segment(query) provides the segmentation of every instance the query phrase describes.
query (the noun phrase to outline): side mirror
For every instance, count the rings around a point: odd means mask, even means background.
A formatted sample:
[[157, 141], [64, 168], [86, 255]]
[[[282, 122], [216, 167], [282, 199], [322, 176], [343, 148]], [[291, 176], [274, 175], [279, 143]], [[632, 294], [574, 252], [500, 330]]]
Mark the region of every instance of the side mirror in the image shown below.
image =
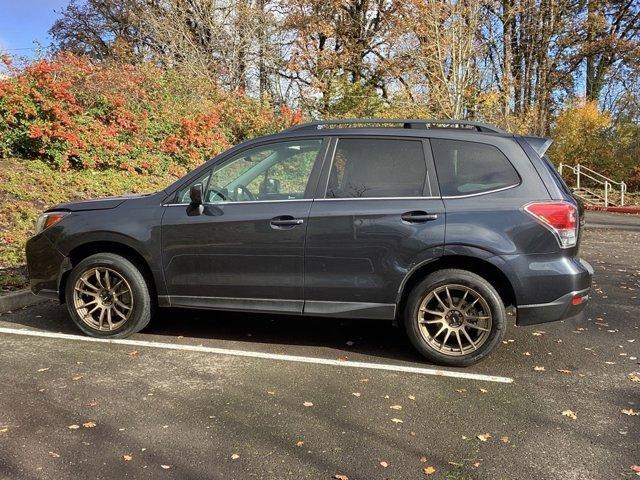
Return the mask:
[[203, 185], [199, 183], [191, 186], [190, 189], [190, 200], [193, 205], [203, 205]]

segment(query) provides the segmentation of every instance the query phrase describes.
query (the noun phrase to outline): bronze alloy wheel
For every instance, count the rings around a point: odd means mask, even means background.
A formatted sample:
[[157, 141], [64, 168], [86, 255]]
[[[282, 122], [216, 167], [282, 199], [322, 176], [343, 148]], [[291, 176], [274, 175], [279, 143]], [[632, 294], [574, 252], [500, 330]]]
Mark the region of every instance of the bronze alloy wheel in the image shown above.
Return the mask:
[[116, 271], [110, 268], [100, 266], [87, 269], [75, 282], [73, 294], [73, 302], [75, 310], [82, 321], [92, 329], [107, 332], [119, 329], [128, 321], [133, 310], [133, 295], [131, 287], [125, 278]]
[[492, 323], [492, 314], [488, 303], [480, 293], [470, 287], [458, 284], [447, 284], [430, 291], [421, 302], [417, 314], [417, 320], [419, 331], [425, 341], [435, 350], [445, 355], [452, 356], [459, 356], [466, 355], [480, 348], [488, 339], [491, 331]]

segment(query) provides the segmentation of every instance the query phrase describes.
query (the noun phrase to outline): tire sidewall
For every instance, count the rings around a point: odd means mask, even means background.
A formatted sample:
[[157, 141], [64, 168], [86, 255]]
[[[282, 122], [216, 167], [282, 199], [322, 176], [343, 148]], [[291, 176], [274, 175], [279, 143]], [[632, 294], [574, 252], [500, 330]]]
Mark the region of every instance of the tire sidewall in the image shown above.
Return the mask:
[[[474, 364], [490, 354], [501, 341], [504, 335], [506, 327], [506, 311], [500, 296], [487, 280], [475, 274], [462, 270], [449, 269], [432, 273], [415, 287], [410, 294], [405, 307], [404, 318], [405, 329], [411, 342], [418, 351], [435, 363], [452, 366], [466, 366]], [[487, 301], [492, 315], [492, 325], [489, 337], [484, 344], [475, 351], [466, 355], [457, 357], [442, 354], [429, 345], [424, 339], [418, 325], [417, 318], [420, 305], [425, 296], [432, 290], [446, 284], [460, 284], [471, 288], [481, 295]]]
[[[151, 314], [151, 306], [149, 290], [142, 274], [129, 260], [114, 254], [95, 254], [79, 262], [73, 269], [66, 283], [65, 292], [65, 298], [70, 316], [78, 328], [87, 335], [100, 338], [124, 338], [142, 329], [148, 324]], [[131, 316], [120, 328], [112, 331], [101, 331], [93, 329], [86, 324], [75, 310], [73, 294], [75, 284], [80, 276], [88, 270], [95, 267], [106, 267], [112, 269], [125, 278], [131, 288], [134, 301]]]

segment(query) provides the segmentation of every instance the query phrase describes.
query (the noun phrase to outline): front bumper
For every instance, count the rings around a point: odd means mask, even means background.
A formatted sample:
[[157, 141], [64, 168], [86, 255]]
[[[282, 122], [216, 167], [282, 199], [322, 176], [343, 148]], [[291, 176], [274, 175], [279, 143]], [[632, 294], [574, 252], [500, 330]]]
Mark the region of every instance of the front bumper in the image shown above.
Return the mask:
[[35, 294], [46, 296], [59, 299], [59, 288], [63, 275], [67, 273], [71, 268], [71, 263], [68, 258], [59, 252], [45, 235], [41, 233], [27, 240], [26, 249], [27, 264], [31, 290]]

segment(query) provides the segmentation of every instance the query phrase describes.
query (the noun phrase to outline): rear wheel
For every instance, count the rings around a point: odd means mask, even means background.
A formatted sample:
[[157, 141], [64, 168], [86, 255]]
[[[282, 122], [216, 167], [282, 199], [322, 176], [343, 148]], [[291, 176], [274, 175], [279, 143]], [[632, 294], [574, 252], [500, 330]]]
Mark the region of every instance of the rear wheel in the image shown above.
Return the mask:
[[504, 334], [506, 323], [506, 313], [504, 305], [497, 291], [483, 278], [471, 272], [455, 269], [446, 269], [431, 274], [414, 288], [410, 294], [405, 308], [404, 317], [405, 328], [412, 343], [425, 357], [436, 363], [453, 366], [467, 366], [477, 362], [486, 356], [498, 345]]
[[85, 258], [74, 267], [67, 281], [65, 294], [67, 307], [73, 321], [85, 334], [96, 337], [124, 338], [141, 330], [150, 322], [152, 311], [152, 304], [147, 283], [138, 268], [126, 258], [112, 253], [100, 253]]

